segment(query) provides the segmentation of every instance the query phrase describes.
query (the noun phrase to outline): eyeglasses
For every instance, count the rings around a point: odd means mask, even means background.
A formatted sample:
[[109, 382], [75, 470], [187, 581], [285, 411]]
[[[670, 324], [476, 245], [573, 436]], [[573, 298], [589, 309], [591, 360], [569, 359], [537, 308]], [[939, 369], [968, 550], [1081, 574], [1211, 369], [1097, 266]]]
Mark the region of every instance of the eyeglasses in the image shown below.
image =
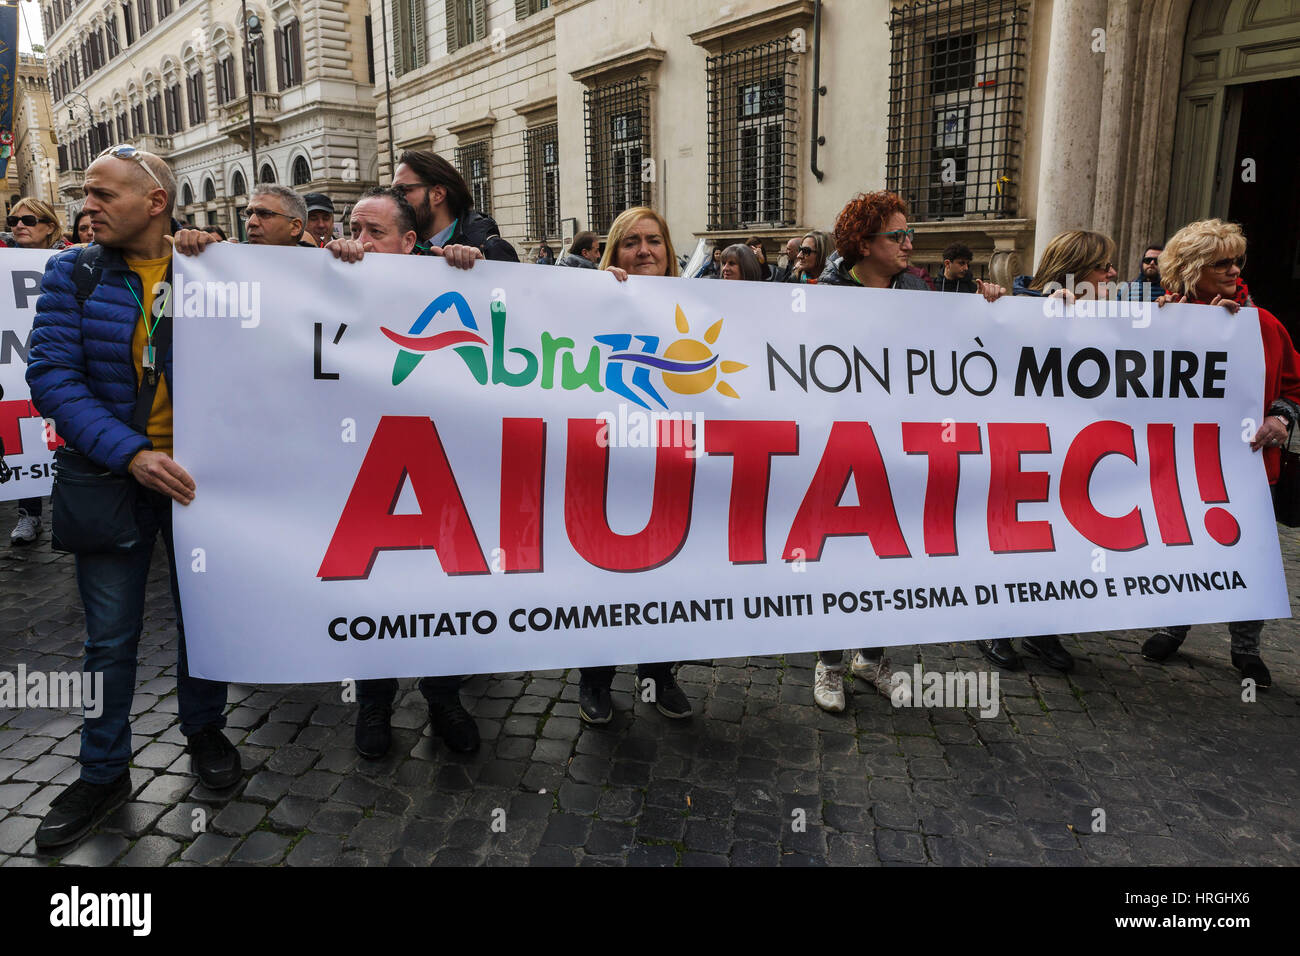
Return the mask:
[[257, 207], [249, 206], [240, 211], [239, 215], [242, 219], [247, 220], [256, 217], [263, 219], [274, 216], [280, 216], [292, 220], [297, 218], [297, 217], [272, 210], [262, 207]]
[[870, 234], [872, 236], [881, 236], [886, 237], [898, 244], [901, 245], [904, 240], [913, 241], [916, 233], [914, 228], [908, 228], [906, 229]]
[[50, 220], [28, 214], [20, 216], [8, 216], [6, 221], [10, 230], [20, 224], [24, 225], [28, 227], [33, 227], [39, 223], [49, 223]]
[[1141, 260], [1144, 265], [1147, 264], [1154, 264], [1158, 262], [1158, 257], [1145, 257]]
[[1209, 268], [1219, 271], [1225, 272], [1235, 264], [1239, 270], [1244, 268], [1246, 261], [1246, 257], [1244, 254], [1236, 257], [1228, 257], [1214, 262], [1210, 264]]
[[817, 249], [810, 247], [799, 247], [796, 257], [813, 256], [817, 254]]
[[426, 189], [432, 188], [426, 184], [417, 183], [415, 184], [394, 184], [391, 188], [394, 192], [400, 195], [405, 199], [410, 191], [421, 188]]
[[142, 152], [132, 145], [115, 145], [104, 150], [97, 158], [107, 156], [135, 162], [155, 181], [159, 188], [168, 189], [144, 160]]

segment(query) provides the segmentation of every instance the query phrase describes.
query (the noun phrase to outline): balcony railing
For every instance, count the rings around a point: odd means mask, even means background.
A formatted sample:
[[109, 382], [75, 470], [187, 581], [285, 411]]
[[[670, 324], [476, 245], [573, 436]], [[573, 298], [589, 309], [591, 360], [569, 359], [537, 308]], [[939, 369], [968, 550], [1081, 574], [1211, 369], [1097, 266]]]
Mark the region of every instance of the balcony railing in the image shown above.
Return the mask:
[[173, 148], [173, 136], [164, 134], [145, 134], [135, 137], [135, 144], [139, 149], [162, 156], [170, 152]]
[[73, 198], [79, 198], [85, 193], [83, 189], [85, 170], [81, 168], [72, 168], [58, 172], [58, 186], [60, 194], [65, 194]]
[[[253, 126], [259, 144], [268, 143], [279, 131], [278, 117], [280, 110], [280, 96], [275, 94], [254, 93], [252, 97], [253, 105]], [[233, 140], [246, 149], [249, 145], [249, 104], [246, 96], [220, 106], [220, 129], [222, 134]]]

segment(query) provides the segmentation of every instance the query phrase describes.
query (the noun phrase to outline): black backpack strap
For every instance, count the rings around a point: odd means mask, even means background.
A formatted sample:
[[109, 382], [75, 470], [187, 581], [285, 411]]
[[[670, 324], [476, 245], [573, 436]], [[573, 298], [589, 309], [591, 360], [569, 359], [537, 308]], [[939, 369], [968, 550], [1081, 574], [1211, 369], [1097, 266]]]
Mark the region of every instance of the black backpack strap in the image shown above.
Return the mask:
[[86, 246], [79, 251], [74, 262], [73, 275], [76, 298], [79, 306], [83, 308], [86, 302], [101, 279], [103, 247], [97, 243]]

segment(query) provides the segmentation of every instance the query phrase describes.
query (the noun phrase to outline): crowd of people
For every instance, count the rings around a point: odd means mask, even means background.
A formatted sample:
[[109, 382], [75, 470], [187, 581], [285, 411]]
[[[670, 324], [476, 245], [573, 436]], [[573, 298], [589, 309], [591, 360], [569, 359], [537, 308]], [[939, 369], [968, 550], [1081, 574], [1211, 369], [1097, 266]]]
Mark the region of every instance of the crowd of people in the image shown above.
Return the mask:
[[[223, 732], [226, 685], [189, 676], [171, 530], [172, 505], [192, 502], [197, 486], [182, 464], [172, 459], [170, 312], [153, 294], [176, 254], [196, 255], [228, 237], [218, 228], [175, 223], [176, 179], [161, 158], [125, 145], [106, 150], [85, 172], [85, 201], [65, 238], [49, 205], [28, 198], [15, 206], [4, 244], [27, 248], [73, 247], [51, 257], [44, 277], [29, 350], [27, 376], [33, 402], [73, 450], [98, 469], [135, 480], [137, 545], [128, 551], [76, 553], [76, 575], [86, 614], [85, 670], [105, 675], [103, 713], [84, 719], [80, 778], [54, 800], [35, 838], [44, 849], [76, 841], [128, 794], [131, 750], [130, 711], [148, 571], [154, 540], [163, 535], [177, 617], [179, 714], [196, 775], [213, 790], [230, 787], [242, 776], [239, 753]], [[1190, 302], [1222, 310], [1224, 322], [1252, 300], [1242, 279], [1247, 240], [1237, 225], [1217, 220], [1194, 222], [1145, 251], [1137, 278], [1116, 288], [1115, 245], [1109, 237], [1085, 229], [1062, 233], [1048, 244], [1034, 274], [1015, 277], [1011, 290], [972, 275], [975, 253], [959, 242], [943, 251], [941, 274], [933, 278], [911, 262], [914, 236], [904, 198], [885, 190], [858, 194], [845, 205], [832, 229], [790, 237], [774, 265], [760, 237], [718, 248], [699, 273], [711, 278], [982, 295], [991, 303], [1008, 294], [1086, 299], [1118, 295], [1157, 303]], [[242, 212], [248, 244], [311, 247], [349, 264], [374, 254], [436, 256], [463, 270], [482, 260], [520, 261], [491, 218], [474, 209], [470, 189], [451, 163], [431, 152], [409, 150], [401, 156], [390, 185], [370, 189], [351, 207], [346, 237], [336, 235], [333, 203], [323, 194], [300, 195], [281, 185], [259, 185]], [[541, 247], [536, 262], [609, 272], [620, 283], [636, 276], [680, 276], [682, 269], [665, 219], [650, 207], [633, 207], [616, 217], [603, 243], [594, 232], [578, 232], [562, 256]], [[1300, 359], [1280, 321], [1260, 308], [1267, 372], [1261, 390], [1262, 421], [1251, 447], [1263, 451], [1270, 481], [1277, 481], [1279, 452], [1300, 412]], [[849, 671], [888, 697], [894, 692], [893, 665], [880, 646], [819, 652], [812, 696], [829, 713], [846, 710], [845, 677]], [[480, 747], [479, 729], [459, 698], [462, 676], [429, 676], [416, 682], [427, 703], [431, 729], [453, 752], [472, 753]], [[380, 758], [389, 751], [397, 679], [360, 681], [355, 722], [355, 747], [365, 758]], [[637, 664], [640, 695], [668, 719], [689, 718], [694, 705], [675, 679], [673, 661]], [[613, 666], [580, 669], [580, 718], [596, 726], [611, 721]], [[1260, 656], [1261, 621], [1230, 623], [1233, 664], [1263, 690], [1271, 680]], [[1059, 671], [1070, 671], [1075, 662], [1056, 635], [1022, 638], [1020, 647]], [[1148, 660], [1166, 661], [1187, 635], [1186, 625], [1154, 630], [1142, 647]], [[22, 501], [12, 544], [30, 544], [40, 532], [41, 503]], [[1020, 655], [1008, 638], [979, 641], [980, 651], [999, 668], [1021, 667]]]

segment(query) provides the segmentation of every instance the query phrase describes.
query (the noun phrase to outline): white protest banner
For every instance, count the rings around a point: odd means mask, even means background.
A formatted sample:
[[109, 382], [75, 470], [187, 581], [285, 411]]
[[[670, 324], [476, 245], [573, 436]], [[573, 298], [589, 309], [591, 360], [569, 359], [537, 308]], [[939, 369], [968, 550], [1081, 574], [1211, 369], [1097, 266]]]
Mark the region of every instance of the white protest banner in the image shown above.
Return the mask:
[[1285, 616], [1289, 611], [1263, 461], [1246, 443], [1263, 414], [1263, 353], [1256, 312], [1180, 305], [1131, 317], [1046, 317], [1042, 300], [716, 281], [646, 278], [488, 262], [460, 272], [435, 259], [374, 255], [349, 266], [320, 251], [218, 245], [174, 265], [176, 458], [197, 479], [196, 501], [173, 511], [191, 670], [206, 678], [269, 682], [493, 672], [747, 655]]
[[0, 500], [42, 497], [50, 493], [53, 473], [53, 431], [47, 432], [46, 424], [30, 401], [30, 394], [25, 379], [27, 356], [39, 287], [51, 250], [1, 249], [0, 254], [0, 280], [5, 286], [0, 292], [0, 390], [0, 439], [3, 443], [5, 463], [13, 470], [9, 479], [0, 484]]

